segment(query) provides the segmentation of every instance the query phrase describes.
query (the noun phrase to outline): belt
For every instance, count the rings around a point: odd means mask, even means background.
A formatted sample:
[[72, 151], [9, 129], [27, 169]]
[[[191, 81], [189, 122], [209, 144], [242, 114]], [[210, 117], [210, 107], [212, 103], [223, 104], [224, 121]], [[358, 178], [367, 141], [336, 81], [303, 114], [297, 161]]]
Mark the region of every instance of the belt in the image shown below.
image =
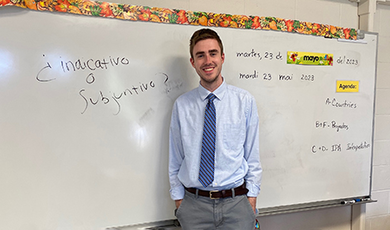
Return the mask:
[[189, 192], [194, 194], [198, 194], [200, 196], [208, 197], [211, 199], [216, 199], [232, 197], [232, 196], [245, 195], [247, 194], [249, 190], [245, 188], [245, 183], [242, 183], [244, 184], [240, 186], [229, 190], [225, 190], [217, 191], [219, 190], [207, 191], [201, 190], [194, 188], [184, 188]]

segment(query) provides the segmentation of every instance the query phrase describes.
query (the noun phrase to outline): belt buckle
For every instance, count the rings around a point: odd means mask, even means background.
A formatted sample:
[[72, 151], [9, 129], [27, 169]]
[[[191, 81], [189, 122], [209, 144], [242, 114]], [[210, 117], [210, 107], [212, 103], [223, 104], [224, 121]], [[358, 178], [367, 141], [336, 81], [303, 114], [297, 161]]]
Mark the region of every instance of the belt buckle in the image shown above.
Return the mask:
[[217, 190], [211, 190], [213, 191], [209, 191], [209, 198], [212, 199], [218, 199], [220, 198], [216, 198], [212, 197], [213, 192], [220, 192]]

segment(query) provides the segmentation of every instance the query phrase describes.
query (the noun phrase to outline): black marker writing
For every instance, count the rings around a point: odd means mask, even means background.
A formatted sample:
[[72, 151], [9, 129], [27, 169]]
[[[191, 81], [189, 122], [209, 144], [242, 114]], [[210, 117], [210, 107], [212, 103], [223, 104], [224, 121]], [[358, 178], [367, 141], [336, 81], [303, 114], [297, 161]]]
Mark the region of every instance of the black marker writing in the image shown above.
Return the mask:
[[333, 98], [332, 100], [329, 98], [327, 98], [325, 102], [325, 105], [328, 105], [339, 108], [350, 108], [354, 109], [357, 108], [357, 104], [352, 102], [349, 102], [346, 100], [342, 102], [339, 102], [337, 99]]
[[124, 90], [118, 93], [112, 92], [104, 92], [100, 90], [97, 95], [98, 96], [87, 96], [86, 93], [87, 89], [81, 89], [79, 92], [80, 97], [82, 98], [85, 103], [84, 110], [80, 114], [84, 114], [89, 107], [90, 105], [95, 106], [99, 104], [108, 105], [106, 104], [111, 104], [111, 102], [115, 102], [117, 107], [117, 111], [113, 114], [115, 115], [119, 114], [121, 110], [121, 105], [119, 100], [127, 96], [133, 96], [138, 95], [148, 90], [148, 89], [155, 88], [156, 84], [152, 81], [148, 82], [150, 83], [142, 83], [141, 82], [139, 86], [132, 86], [131, 88], [127, 88]]
[[281, 52], [277, 52], [277, 54], [276, 54], [272, 52], [266, 51], [263, 53], [254, 51], [256, 50], [254, 49], [253, 49], [249, 52], [236, 52], [236, 57], [239, 58], [256, 58], [259, 60], [267, 59], [270, 60], [274, 60], [272, 59], [279, 60], [283, 60], [283, 55], [282, 57]]
[[348, 143], [347, 145], [347, 149], [346, 149], [347, 151], [354, 150], [355, 152], [359, 150], [370, 148], [371, 145], [365, 141], [363, 143], [362, 141], [359, 145], [352, 143]]
[[[41, 79], [40, 77], [40, 73], [41, 75], [42, 71], [46, 70], [48, 68], [52, 69], [50, 68], [52, 68], [49, 62], [47, 62], [47, 65], [40, 70], [36, 76], [36, 80], [38, 80], [40, 82], [48, 82], [56, 79], [57, 78], [45, 79]], [[44, 54], [43, 56], [45, 56]]]
[[106, 58], [96, 60], [92, 59], [85, 60], [79, 59], [75, 61], [60, 61], [63, 72], [74, 72], [79, 70], [83, 70], [88, 69], [86, 70], [94, 71], [98, 69], [106, 70], [109, 66], [114, 67], [120, 65], [126, 65], [130, 64], [130, 62], [127, 58], [123, 57], [112, 58], [110, 55], [108, 60], [104, 59]]
[[40, 82], [49, 82], [57, 79], [53, 77], [51, 78], [45, 78], [41, 76], [43, 72], [47, 75], [54, 71], [47, 71], [50, 70], [56, 70], [65, 73], [71, 73], [81, 71], [90, 71], [86, 78], [86, 83], [91, 84], [95, 82], [96, 78], [93, 73], [97, 70], [107, 70], [114, 67], [121, 66], [125, 66], [130, 64], [130, 60], [125, 57], [118, 57], [112, 58], [114, 57], [109, 56], [109, 58], [95, 59], [89, 58], [91, 59], [76, 59], [75, 61], [69, 60], [62, 60], [56, 63], [59, 69], [52, 68], [52, 62], [47, 61], [45, 66], [38, 72], [36, 76], [36, 80]]

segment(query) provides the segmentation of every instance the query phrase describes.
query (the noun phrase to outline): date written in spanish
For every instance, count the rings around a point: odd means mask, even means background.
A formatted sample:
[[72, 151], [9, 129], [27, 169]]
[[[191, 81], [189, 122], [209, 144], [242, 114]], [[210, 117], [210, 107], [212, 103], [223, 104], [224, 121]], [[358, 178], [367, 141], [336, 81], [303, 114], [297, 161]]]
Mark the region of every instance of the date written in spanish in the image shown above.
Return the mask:
[[283, 60], [283, 56], [282, 56], [281, 52], [273, 52], [267, 51], [261, 52], [257, 51], [254, 49], [252, 49], [252, 50], [248, 52], [236, 52], [236, 57], [239, 58], [253, 59], [254, 58], [260, 60]]

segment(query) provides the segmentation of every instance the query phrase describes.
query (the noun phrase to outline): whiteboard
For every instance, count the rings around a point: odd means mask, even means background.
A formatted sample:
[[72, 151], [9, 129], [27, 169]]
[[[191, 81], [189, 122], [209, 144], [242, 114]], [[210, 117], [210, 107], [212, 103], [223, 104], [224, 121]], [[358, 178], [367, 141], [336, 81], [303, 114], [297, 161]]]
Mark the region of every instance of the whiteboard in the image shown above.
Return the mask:
[[[0, 174], [1, 190], [0, 203], [1, 229], [99, 229], [173, 219], [174, 202], [169, 198], [168, 165], [168, 129], [173, 102], [180, 95], [199, 85], [198, 77], [189, 62], [189, 37], [200, 27], [138, 22], [24, 10], [11, 7], [2, 7], [0, 11], [0, 117]], [[223, 40], [226, 57], [222, 74], [228, 83], [245, 89], [255, 96], [260, 116], [260, 153], [263, 169], [263, 182], [257, 205], [260, 209], [370, 195], [370, 185], [375, 87], [377, 34], [366, 34], [362, 42], [341, 42], [335, 39], [279, 32], [215, 28]], [[287, 51], [330, 53], [334, 55], [334, 66], [287, 65]], [[337, 80], [359, 81], [359, 93], [336, 93]]]

